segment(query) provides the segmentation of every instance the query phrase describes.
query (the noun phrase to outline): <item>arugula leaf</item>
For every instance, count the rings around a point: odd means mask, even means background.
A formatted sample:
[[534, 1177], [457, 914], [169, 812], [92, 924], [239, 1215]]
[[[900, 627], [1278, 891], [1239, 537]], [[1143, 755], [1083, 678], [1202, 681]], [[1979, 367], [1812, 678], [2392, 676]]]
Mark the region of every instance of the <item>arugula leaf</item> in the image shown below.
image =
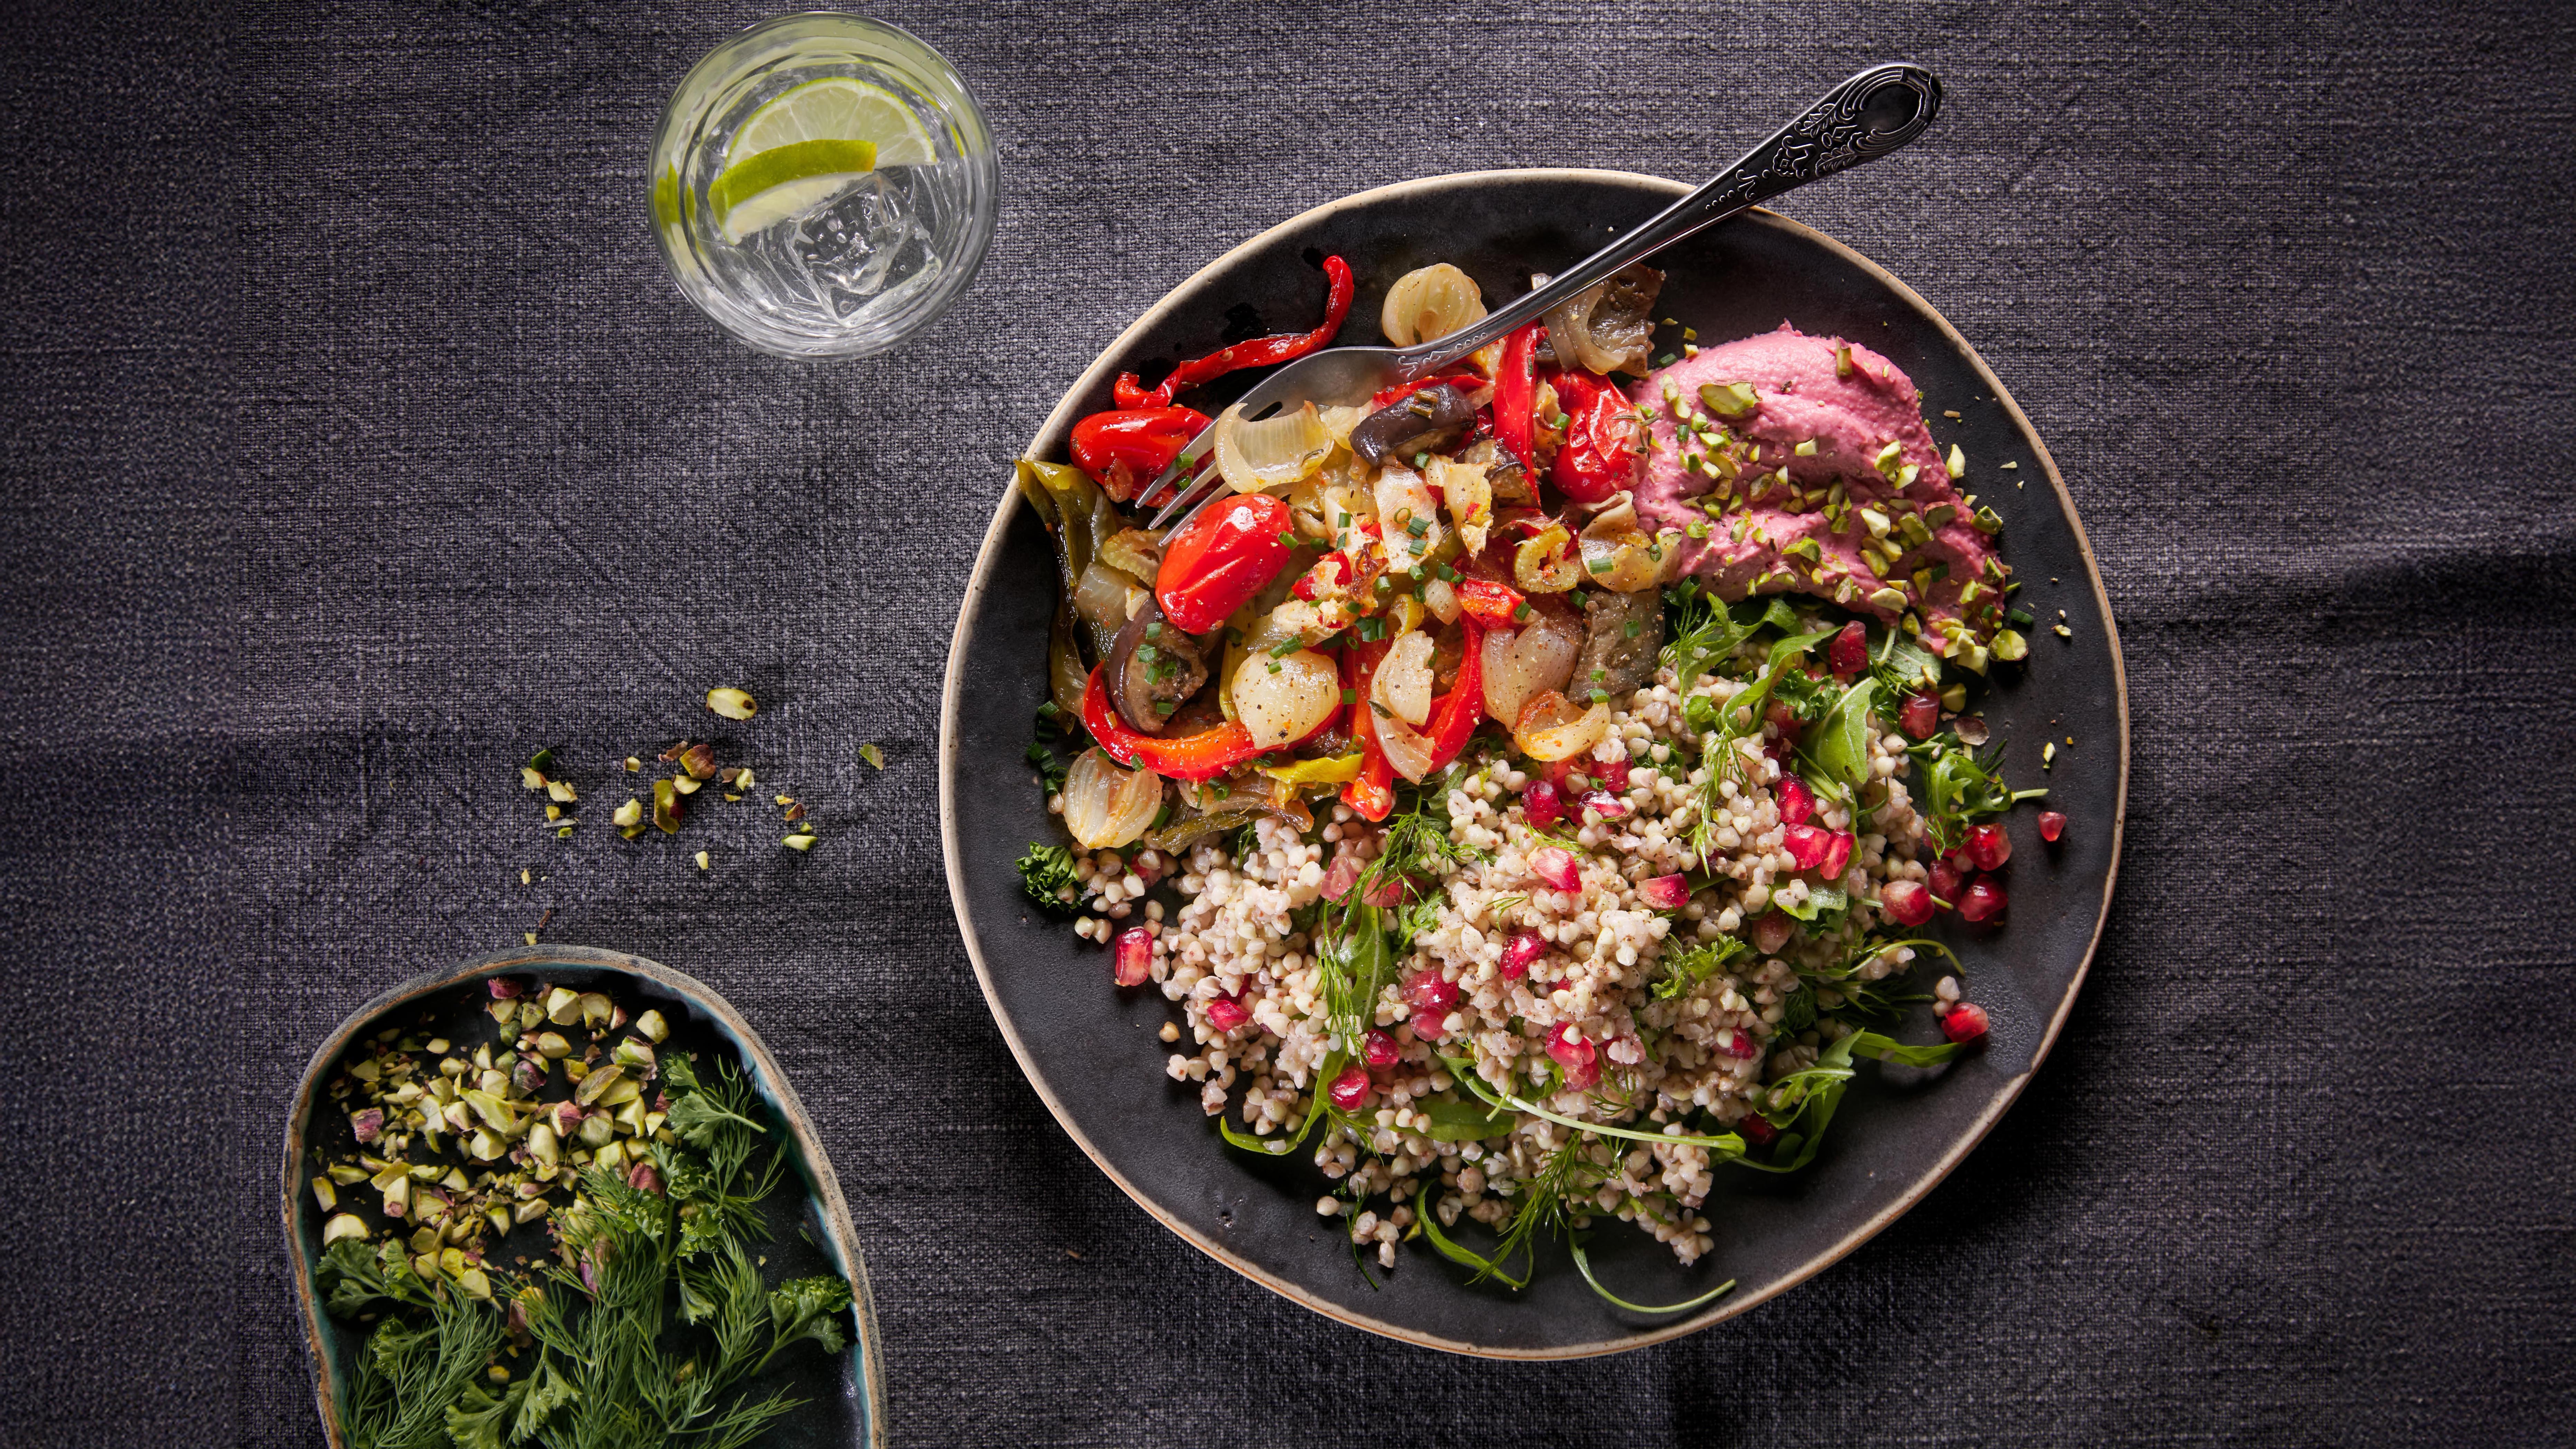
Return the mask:
[[1516, 1119], [1511, 1112], [1485, 1102], [1435, 1098], [1415, 1101], [1413, 1109], [1433, 1123], [1425, 1135], [1440, 1141], [1481, 1141], [1509, 1134]]
[[1024, 891], [1030, 899], [1046, 910], [1061, 912], [1074, 910], [1076, 904], [1059, 899], [1058, 892], [1067, 887], [1077, 887], [1072, 854], [1068, 846], [1033, 844], [1017, 864]]
[[1937, 692], [1942, 675], [1941, 658], [1913, 643], [1898, 631], [1880, 626], [1870, 626], [1878, 638], [1871, 648], [1871, 674], [1889, 699], [1899, 699], [1914, 693], [1929, 691]]
[[1982, 753], [1972, 752], [1951, 732], [1945, 731], [1908, 748], [1916, 768], [1919, 808], [1936, 851], [1945, 853], [1957, 847], [1971, 824], [2007, 813], [2018, 800], [2046, 795], [2045, 788], [2013, 792], [1997, 774], [2005, 744], [1997, 739]]
[[1516, 1290], [1525, 1287], [1529, 1280], [1527, 1272], [1515, 1275], [1504, 1265], [1502, 1254], [1489, 1258], [1457, 1243], [1445, 1234], [1427, 1203], [1427, 1183], [1417, 1188], [1415, 1216], [1424, 1233], [1435, 1249], [1451, 1261], [1477, 1270], [1472, 1282], [1492, 1277]]
[[1665, 954], [1666, 975], [1653, 986], [1653, 996], [1659, 1000], [1670, 1000], [1688, 994], [1735, 960], [1753, 955], [1752, 945], [1741, 937], [1723, 936]]
[[1863, 676], [1832, 705], [1812, 739], [1809, 757], [1817, 773], [1837, 778], [1855, 788], [1868, 784], [1871, 778], [1867, 748], [1871, 734], [1868, 722], [1878, 686], [1874, 677]]
[[1672, 638], [1662, 651], [1661, 662], [1675, 670], [1678, 692], [1686, 696], [1697, 681], [1720, 664], [1763, 628], [1777, 628], [1786, 633], [1798, 629], [1798, 617], [1783, 599], [1773, 596], [1726, 605], [1692, 583], [1667, 591], [1665, 598], [1671, 612]]
[[1532, 1115], [1584, 1133], [1654, 1144], [1680, 1144], [1705, 1148], [1723, 1159], [1742, 1155], [1744, 1140], [1733, 1132], [1714, 1136], [1651, 1133], [1600, 1122], [1585, 1121], [1565, 1116], [1512, 1093], [1496, 1091], [1477, 1074], [1474, 1063], [1464, 1058], [1438, 1057], [1456, 1080], [1493, 1106]]
[[1737, 1283], [1732, 1279], [1688, 1301], [1677, 1304], [1651, 1307], [1633, 1304], [1610, 1293], [1594, 1274], [1585, 1251], [1586, 1233], [1576, 1232], [1569, 1235], [1569, 1250], [1581, 1275], [1596, 1294], [1610, 1304], [1631, 1312], [1652, 1315], [1666, 1315], [1684, 1312], [1701, 1306], [1730, 1291]]
[[1950, 1042], [1916, 1045], [1901, 1043], [1878, 1033], [1863, 1031], [1846, 1038], [1854, 1043], [1853, 1050], [1857, 1054], [1916, 1067], [1936, 1065], [1954, 1059], [1965, 1049], [1961, 1043]]
[[1793, 904], [1775, 895], [1773, 907], [1782, 913], [1804, 923], [1810, 938], [1821, 939], [1832, 935], [1841, 929], [1850, 909], [1851, 901], [1848, 892], [1840, 886], [1811, 885], [1805, 899]]

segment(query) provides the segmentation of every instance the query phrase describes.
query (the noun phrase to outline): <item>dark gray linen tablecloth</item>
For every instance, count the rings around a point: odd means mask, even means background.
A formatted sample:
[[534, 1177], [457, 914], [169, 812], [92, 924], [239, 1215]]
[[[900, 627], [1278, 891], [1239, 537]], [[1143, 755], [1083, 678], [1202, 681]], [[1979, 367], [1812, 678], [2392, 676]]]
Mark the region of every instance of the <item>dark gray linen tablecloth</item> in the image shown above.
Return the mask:
[[[0, 19], [7, 249], [0, 256], [0, 897], [6, 916], [0, 1091], [0, 1443], [318, 1444], [273, 1214], [280, 1115], [308, 1051], [342, 1014], [403, 976], [544, 934], [644, 953], [715, 983], [768, 1036], [822, 1128], [863, 1237], [886, 1333], [896, 1438], [907, 1444], [2154, 1442], [2564, 1442], [2576, 1375], [2568, 840], [2560, 809], [2576, 687], [2570, 24], [2559, 6], [1895, 5], [880, 6], [959, 61], [1001, 137], [1006, 200], [982, 280], [929, 337], [893, 357], [816, 367], [760, 358], [715, 332], [671, 290], [640, 221], [643, 151], [659, 106], [691, 60], [764, 7], [468, 3], [314, 7], [13, 4]], [[1909, 1217], [1798, 1292], [1685, 1342], [1602, 1361], [1503, 1366], [1383, 1342], [1290, 1306], [1185, 1247], [1122, 1197], [1052, 1125], [992, 1028], [951, 922], [936, 836], [934, 714], [955, 602], [1011, 456], [1086, 360], [1162, 292], [1239, 238], [1343, 192], [1437, 171], [1573, 163], [1700, 177], [1833, 78], [1892, 55], [1935, 67], [1949, 98], [1929, 140], [1786, 203], [1914, 284], [1980, 347], [2056, 451], [2089, 526], [2126, 641], [2136, 752], [2125, 874], [2091, 983], [2037, 1082], [1992, 1137]], [[791, 859], [746, 805], [674, 849], [628, 849], [603, 827], [604, 763], [704, 722], [696, 696], [717, 682], [753, 690], [758, 773], [811, 802], [825, 843]], [[559, 845], [512, 772], [542, 742], [590, 772], [593, 824]]]

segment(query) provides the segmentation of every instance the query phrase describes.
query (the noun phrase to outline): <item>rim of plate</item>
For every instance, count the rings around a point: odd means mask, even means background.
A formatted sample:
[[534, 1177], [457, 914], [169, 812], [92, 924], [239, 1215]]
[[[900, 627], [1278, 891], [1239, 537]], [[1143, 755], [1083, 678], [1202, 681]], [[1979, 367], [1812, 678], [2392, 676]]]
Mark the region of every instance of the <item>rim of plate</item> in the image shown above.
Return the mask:
[[[953, 912], [989, 1011], [1025, 1078], [1069, 1137], [1118, 1188], [1165, 1227], [1227, 1268], [1314, 1312], [1384, 1337], [1467, 1356], [1519, 1360], [1560, 1360], [1619, 1353], [1680, 1338], [1749, 1311], [1840, 1261], [1912, 1208], [1959, 1165], [2017, 1100], [2052, 1049], [2087, 978], [2116, 896], [2131, 766], [2129, 703], [2118, 631], [2092, 547], [2051, 452], [2007, 388], [1963, 335], [1920, 294], [1875, 262], [1826, 233], [1764, 207], [1749, 211], [1831, 252], [1883, 284], [1962, 354], [2033, 450], [2075, 541], [2106, 630], [2119, 731], [2117, 797], [2101, 905], [2083, 953], [2025, 1071], [2006, 1079], [1997, 1098], [1928, 1170], [1878, 1213], [1765, 1288], [1727, 1298], [1689, 1319], [1597, 1342], [1538, 1348], [1499, 1348], [1440, 1337], [1347, 1309], [1248, 1261], [1140, 1192], [1092, 1142], [1037, 1071], [995, 989], [964, 889], [955, 803], [956, 729], [970, 619], [989, 585], [1002, 537], [1025, 500], [1007, 485], [985, 534], [954, 625], [941, 702], [939, 799], [944, 862]], [[1215, 273], [1280, 236], [1335, 214], [1408, 193], [1469, 190], [1501, 180], [1560, 179], [1606, 183], [1669, 199], [1688, 194], [1687, 184], [1642, 173], [1593, 168], [1517, 168], [1429, 176], [1360, 191], [1288, 217], [1212, 259], [1166, 292], [1126, 328], [1068, 385], [1020, 456], [1034, 458], [1061, 442], [1075, 418], [1076, 401], [1117, 370], [1131, 346]]]

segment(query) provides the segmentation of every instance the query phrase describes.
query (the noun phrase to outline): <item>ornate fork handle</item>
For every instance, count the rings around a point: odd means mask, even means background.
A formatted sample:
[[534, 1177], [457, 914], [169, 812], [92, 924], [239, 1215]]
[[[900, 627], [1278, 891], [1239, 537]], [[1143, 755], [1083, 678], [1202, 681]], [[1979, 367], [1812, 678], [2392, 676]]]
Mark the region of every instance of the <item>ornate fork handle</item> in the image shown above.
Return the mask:
[[1394, 366], [1402, 378], [1422, 377], [1499, 339], [1634, 262], [1763, 201], [1834, 172], [1889, 154], [1924, 133], [1937, 113], [1941, 92], [1937, 78], [1918, 66], [1892, 62], [1867, 69], [1841, 82], [1726, 172], [1528, 294], [1509, 303], [1467, 330], [1399, 352]]

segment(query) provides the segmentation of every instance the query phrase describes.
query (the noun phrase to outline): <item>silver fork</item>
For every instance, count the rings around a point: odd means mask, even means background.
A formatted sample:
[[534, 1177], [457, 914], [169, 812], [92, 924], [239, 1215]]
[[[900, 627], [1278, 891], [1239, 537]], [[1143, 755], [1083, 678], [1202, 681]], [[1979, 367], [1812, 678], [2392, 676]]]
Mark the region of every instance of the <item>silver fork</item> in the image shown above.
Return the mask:
[[[1327, 349], [1291, 363], [1251, 389], [1241, 400], [1242, 416], [1256, 419], [1295, 402], [1355, 402], [1387, 387], [1425, 377], [1514, 331], [1633, 263], [1752, 206], [1824, 176], [1888, 154], [1924, 133], [1938, 110], [1941, 88], [1932, 73], [1913, 65], [1890, 62], [1860, 72], [1836, 85], [1723, 174], [1591, 255], [1463, 331], [1407, 348], [1353, 346]], [[1139, 497], [1149, 498], [1190, 478], [1156, 513], [1151, 527], [1186, 521], [1225, 490], [1219, 472], [1199, 469], [1213, 447], [1214, 424], [1200, 432]]]

